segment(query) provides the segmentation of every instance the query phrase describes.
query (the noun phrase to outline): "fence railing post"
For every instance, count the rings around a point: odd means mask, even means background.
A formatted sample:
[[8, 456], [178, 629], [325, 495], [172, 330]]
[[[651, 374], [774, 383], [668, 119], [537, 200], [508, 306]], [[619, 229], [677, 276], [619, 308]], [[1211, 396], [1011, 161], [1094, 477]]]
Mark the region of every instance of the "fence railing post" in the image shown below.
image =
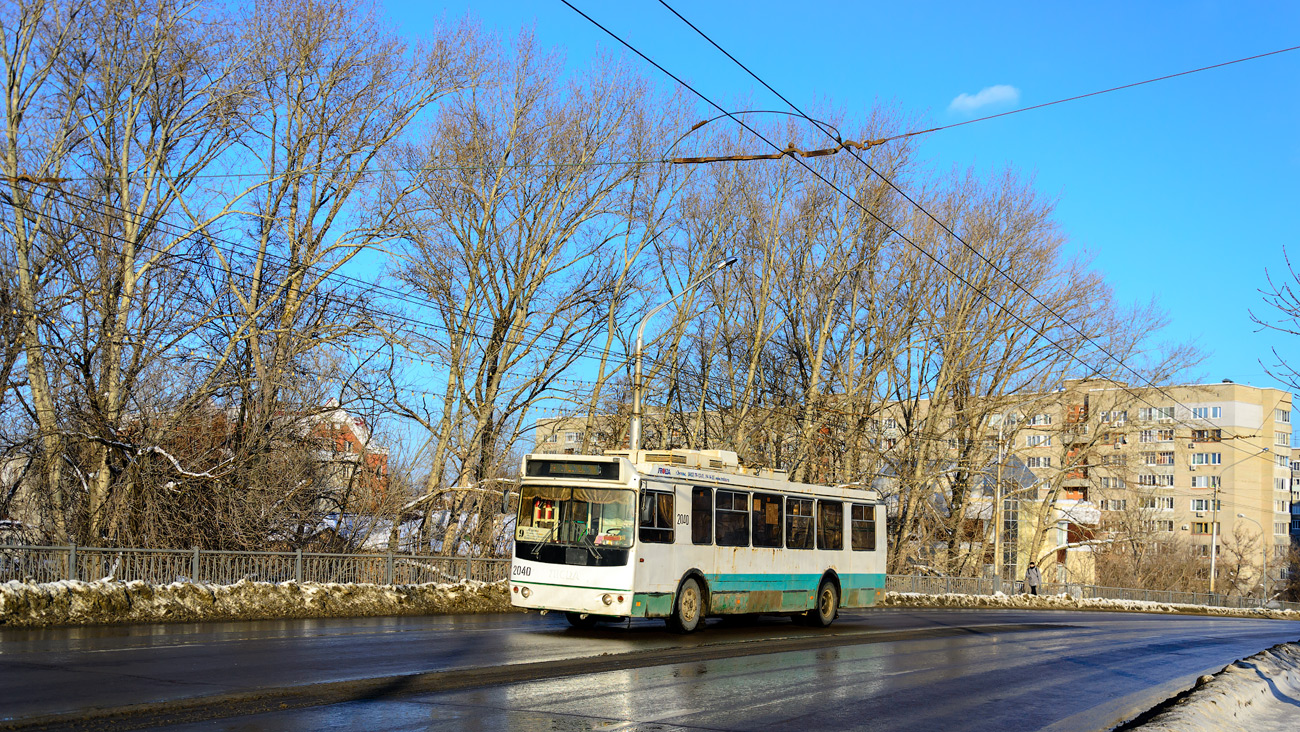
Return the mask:
[[472, 558], [467, 556], [465, 560], [465, 580], [472, 580]]
[[303, 561], [301, 548], [295, 550], [295, 581], [299, 583], [303, 582]]
[[195, 545], [192, 549], [191, 566], [191, 574], [190, 579], [191, 583], [196, 584], [199, 582], [200, 561], [200, 549]]
[[78, 569], [77, 565], [78, 559], [77, 550], [77, 546], [74, 541], [69, 547], [68, 570], [67, 580], [76, 580], [78, 577]]
[[389, 551], [387, 554], [386, 561], [385, 584], [390, 585], [394, 584], [394, 577], [395, 559], [393, 551]]

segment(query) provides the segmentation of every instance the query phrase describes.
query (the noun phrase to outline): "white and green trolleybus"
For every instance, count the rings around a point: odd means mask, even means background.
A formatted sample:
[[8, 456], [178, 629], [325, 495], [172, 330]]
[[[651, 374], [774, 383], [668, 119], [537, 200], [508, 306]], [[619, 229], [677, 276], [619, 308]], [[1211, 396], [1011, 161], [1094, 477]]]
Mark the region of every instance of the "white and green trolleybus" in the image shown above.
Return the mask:
[[690, 633], [708, 616], [785, 614], [817, 627], [831, 624], [839, 609], [872, 606], [883, 598], [885, 574], [885, 509], [876, 491], [791, 483], [782, 472], [742, 468], [731, 451], [635, 450], [596, 456], [535, 454], [525, 455], [510, 580], [512, 603], [523, 608], [563, 612], [575, 627], [635, 617], [664, 618], [672, 629]]

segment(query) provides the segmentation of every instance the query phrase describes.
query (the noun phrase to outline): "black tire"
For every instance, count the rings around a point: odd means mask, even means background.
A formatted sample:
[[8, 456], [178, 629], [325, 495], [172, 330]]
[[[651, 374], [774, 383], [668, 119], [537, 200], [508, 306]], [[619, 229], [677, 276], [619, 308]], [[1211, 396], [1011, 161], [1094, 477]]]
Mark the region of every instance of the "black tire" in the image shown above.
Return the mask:
[[565, 616], [570, 625], [575, 628], [584, 629], [589, 629], [595, 626], [602, 618], [596, 615], [586, 614], [585, 617], [581, 613], [571, 612], [566, 612]]
[[672, 631], [680, 633], [690, 633], [695, 631], [702, 623], [704, 612], [703, 592], [697, 580], [689, 578], [680, 585], [672, 614], [665, 621]]
[[839, 594], [834, 583], [827, 579], [823, 579], [818, 589], [814, 607], [804, 615], [805, 624], [812, 627], [822, 628], [830, 626], [838, 612]]

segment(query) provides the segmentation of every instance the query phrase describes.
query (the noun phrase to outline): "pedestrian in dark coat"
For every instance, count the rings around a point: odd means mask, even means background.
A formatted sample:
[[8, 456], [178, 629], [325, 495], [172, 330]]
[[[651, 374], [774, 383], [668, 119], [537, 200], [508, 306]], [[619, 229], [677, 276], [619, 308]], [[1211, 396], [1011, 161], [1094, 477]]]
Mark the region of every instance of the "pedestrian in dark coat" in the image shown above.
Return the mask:
[[1041, 573], [1034, 562], [1030, 562], [1025, 576], [1024, 583], [1026, 589], [1030, 594], [1038, 596], [1038, 589], [1042, 582]]

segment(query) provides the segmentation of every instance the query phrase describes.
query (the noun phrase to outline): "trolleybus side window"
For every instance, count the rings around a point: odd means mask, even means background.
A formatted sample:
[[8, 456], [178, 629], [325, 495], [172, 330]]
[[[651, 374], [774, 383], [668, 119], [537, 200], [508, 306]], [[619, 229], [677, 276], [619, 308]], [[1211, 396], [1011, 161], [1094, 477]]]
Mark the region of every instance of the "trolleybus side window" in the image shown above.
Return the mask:
[[781, 547], [783, 538], [782, 525], [782, 497], [778, 495], [754, 493], [752, 497], [753, 519], [753, 547]]
[[699, 545], [708, 545], [713, 543], [713, 509], [712, 490], [708, 488], [698, 488], [692, 488], [691, 515], [691, 534], [693, 543]]
[[641, 495], [640, 525], [639, 538], [642, 542], [662, 543], [673, 543], [674, 497], [672, 493], [646, 490]]
[[748, 493], [720, 490], [716, 491], [716, 541], [719, 546], [749, 546], [749, 518]]
[[843, 546], [843, 503], [836, 501], [818, 500], [817, 530], [817, 548], [823, 550], [841, 550]]
[[790, 549], [812, 549], [814, 545], [813, 524], [813, 500], [787, 497], [786, 502], [786, 520], [787, 524], [786, 547]]
[[875, 551], [875, 535], [876, 531], [875, 512], [875, 506], [858, 504], [852, 504], [851, 509], [851, 545], [853, 550], [862, 551]]

